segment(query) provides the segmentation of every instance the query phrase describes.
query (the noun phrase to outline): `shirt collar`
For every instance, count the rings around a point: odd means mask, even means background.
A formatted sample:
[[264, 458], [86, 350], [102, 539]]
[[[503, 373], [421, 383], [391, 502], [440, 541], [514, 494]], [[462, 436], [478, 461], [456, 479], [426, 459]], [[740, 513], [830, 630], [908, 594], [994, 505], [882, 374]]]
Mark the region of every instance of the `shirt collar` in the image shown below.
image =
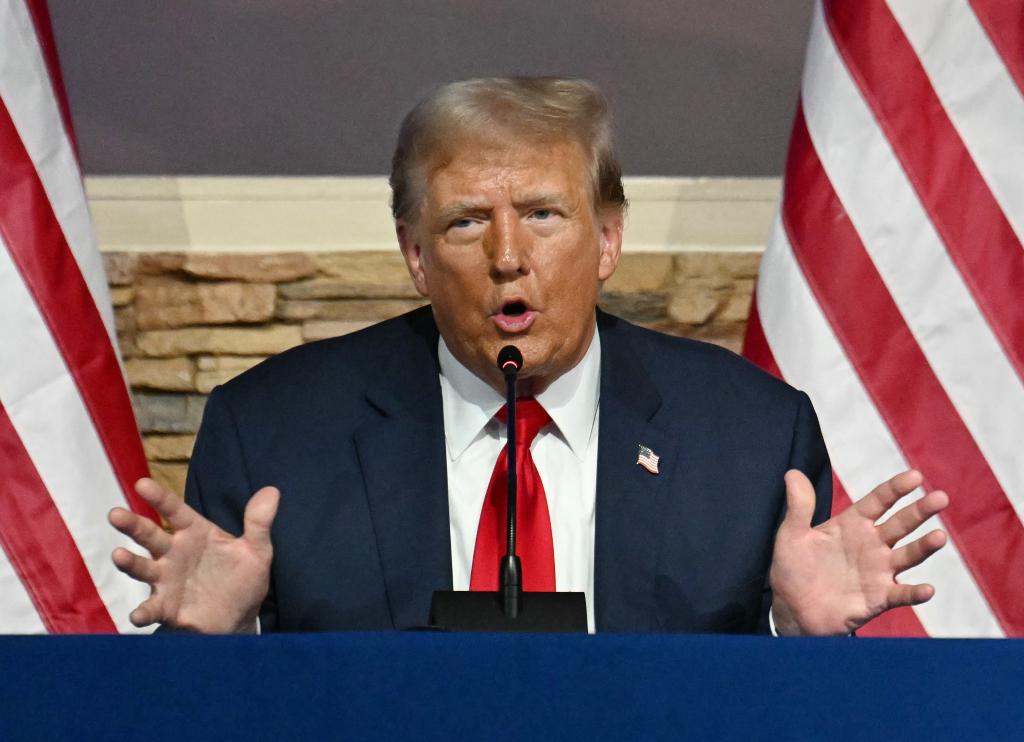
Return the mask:
[[[455, 461], [481, 433], [505, 402], [504, 397], [459, 362], [451, 353], [442, 337], [439, 337], [438, 352], [446, 445], [450, 459]], [[537, 400], [547, 412], [574, 454], [582, 460], [593, 433], [599, 401], [601, 354], [599, 334], [596, 329], [590, 346], [580, 363], [552, 382], [545, 391], [537, 396]]]

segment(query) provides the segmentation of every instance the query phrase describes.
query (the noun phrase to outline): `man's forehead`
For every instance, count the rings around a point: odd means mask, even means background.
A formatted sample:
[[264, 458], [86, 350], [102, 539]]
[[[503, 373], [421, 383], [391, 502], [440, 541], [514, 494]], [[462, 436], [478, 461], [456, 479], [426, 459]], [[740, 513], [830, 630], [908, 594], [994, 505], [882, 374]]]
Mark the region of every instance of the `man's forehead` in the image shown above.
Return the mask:
[[588, 173], [579, 148], [574, 142], [563, 142], [550, 143], [514, 143], [502, 146], [490, 143], [467, 144], [454, 149], [443, 157], [435, 159], [426, 173], [427, 199], [436, 205], [438, 201], [464, 200], [474, 197], [483, 197], [487, 191], [515, 191], [517, 198], [534, 199], [548, 193], [564, 193], [586, 187]]

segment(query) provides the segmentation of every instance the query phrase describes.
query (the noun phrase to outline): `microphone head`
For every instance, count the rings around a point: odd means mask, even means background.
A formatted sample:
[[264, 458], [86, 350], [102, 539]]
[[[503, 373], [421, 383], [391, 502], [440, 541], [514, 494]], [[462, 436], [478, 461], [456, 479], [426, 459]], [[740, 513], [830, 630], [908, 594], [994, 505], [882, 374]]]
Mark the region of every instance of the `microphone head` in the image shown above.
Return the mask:
[[523, 358], [521, 353], [517, 347], [513, 345], [507, 345], [501, 349], [497, 357], [497, 367], [507, 376], [516, 374], [522, 369], [523, 363]]

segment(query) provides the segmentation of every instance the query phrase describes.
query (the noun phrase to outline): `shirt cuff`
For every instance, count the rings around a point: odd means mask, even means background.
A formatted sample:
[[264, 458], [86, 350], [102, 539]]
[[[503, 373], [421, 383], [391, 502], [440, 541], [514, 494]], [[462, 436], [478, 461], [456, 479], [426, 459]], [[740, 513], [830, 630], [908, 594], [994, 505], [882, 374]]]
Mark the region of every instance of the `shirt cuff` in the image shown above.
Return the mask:
[[[773, 613], [773, 607], [770, 607], [769, 614], [769, 627], [771, 636], [775, 637], [779, 636], [775, 625]], [[849, 637], [854, 637], [856, 632], [851, 632], [845, 636]]]

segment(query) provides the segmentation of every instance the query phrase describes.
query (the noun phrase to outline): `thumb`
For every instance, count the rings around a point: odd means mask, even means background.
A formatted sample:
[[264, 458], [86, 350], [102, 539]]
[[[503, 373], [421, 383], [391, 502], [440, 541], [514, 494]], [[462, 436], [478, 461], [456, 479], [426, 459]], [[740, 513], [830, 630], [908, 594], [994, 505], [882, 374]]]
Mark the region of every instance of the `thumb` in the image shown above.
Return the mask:
[[815, 490], [807, 477], [800, 470], [792, 469], [785, 473], [787, 512], [781, 527], [806, 529], [810, 527], [813, 518], [816, 502]]
[[270, 549], [271, 545], [270, 536], [270, 529], [276, 515], [281, 494], [277, 488], [268, 486], [257, 491], [247, 503], [244, 513], [244, 537], [253, 547]]

